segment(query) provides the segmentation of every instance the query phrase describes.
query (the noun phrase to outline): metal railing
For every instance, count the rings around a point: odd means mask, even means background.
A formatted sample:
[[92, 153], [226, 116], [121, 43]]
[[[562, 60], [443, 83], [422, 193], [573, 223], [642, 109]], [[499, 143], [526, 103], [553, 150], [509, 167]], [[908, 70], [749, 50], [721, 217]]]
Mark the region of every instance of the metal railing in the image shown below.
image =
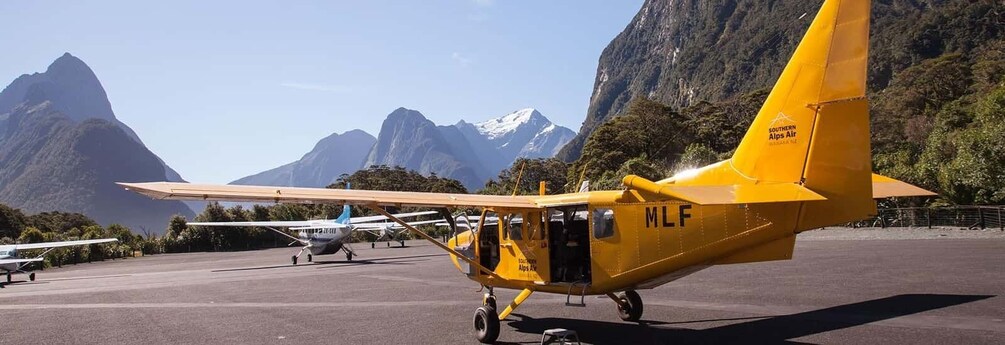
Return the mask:
[[950, 207], [928, 208], [919, 207], [909, 208], [895, 208], [879, 209], [877, 217], [849, 224], [853, 227], [925, 227], [929, 228], [938, 227], [949, 227], [969, 229], [995, 229], [1005, 231], [1005, 206], [952, 206]]

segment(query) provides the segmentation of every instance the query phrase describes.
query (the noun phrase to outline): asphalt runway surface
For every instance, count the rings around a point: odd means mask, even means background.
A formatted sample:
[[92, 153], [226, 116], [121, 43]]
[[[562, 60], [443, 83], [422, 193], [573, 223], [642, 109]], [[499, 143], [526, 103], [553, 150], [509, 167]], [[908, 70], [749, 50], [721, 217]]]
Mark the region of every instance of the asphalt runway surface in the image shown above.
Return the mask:
[[[26, 282], [25, 275], [15, 275], [15, 283], [0, 287], [1, 344], [343, 344], [473, 344], [472, 316], [481, 299], [480, 287], [456, 270], [440, 249], [421, 241], [409, 241], [404, 249], [355, 245], [358, 255], [351, 263], [342, 254], [315, 257], [315, 264], [289, 265], [293, 248], [217, 253], [168, 254], [71, 266], [38, 272], [37, 282]], [[793, 260], [713, 267], [655, 289], [640, 291], [645, 310], [641, 324], [619, 321], [614, 303], [605, 297], [586, 296], [586, 307], [565, 307], [565, 295], [535, 294], [501, 325], [500, 343], [538, 343], [545, 328], [575, 329], [584, 343], [619, 344], [770, 343], [1005, 344], [1005, 236], [994, 234], [969, 238], [929, 231], [890, 236], [874, 231], [824, 230], [800, 235]], [[515, 296], [515, 291], [497, 290], [500, 306]]]

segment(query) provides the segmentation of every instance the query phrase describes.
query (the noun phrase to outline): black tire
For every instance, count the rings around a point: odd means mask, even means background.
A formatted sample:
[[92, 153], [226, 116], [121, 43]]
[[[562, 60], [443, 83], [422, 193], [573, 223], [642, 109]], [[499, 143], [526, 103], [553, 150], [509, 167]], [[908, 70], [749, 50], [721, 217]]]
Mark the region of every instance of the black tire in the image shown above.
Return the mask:
[[375, 242], [371, 242], [371, 247], [372, 249], [375, 248]]
[[496, 297], [494, 296], [488, 296], [485, 300], [483, 304], [485, 306], [491, 307], [494, 310], [498, 310], [497, 305]]
[[312, 254], [308, 254], [307, 258], [309, 263], [312, 262]]
[[35, 273], [30, 273], [29, 276], [29, 281], [35, 281], [36, 276]]
[[351, 253], [346, 253], [346, 257], [347, 261], [352, 261], [353, 257], [353, 254]]
[[476, 339], [481, 343], [488, 344], [494, 343], [498, 337], [500, 329], [500, 323], [495, 309], [487, 306], [483, 306], [476, 309], [474, 316], [474, 326]]
[[6, 279], [7, 283], [11, 283], [12, 281], [12, 275], [9, 271], [6, 276]]
[[387, 247], [390, 247], [390, 243], [388, 242], [386, 242]]
[[292, 256], [292, 263], [293, 265], [297, 265], [297, 263], [298, 259], [296, 255]]
[[404, 240], [400, 240], [402, 241], [398, 241], [400, 242], [400, 246], [403, 247], [405, 247], [405, 242]]
[[619, 297], [623, 303], [628, 305], [627, 310], [619, 304], [617, 305], [619, 316], [623, 321], [636, 322], [640, 320], [644, 309], [642, 300], [638, 293], [633, 290], [629, 290], [619, 295]]

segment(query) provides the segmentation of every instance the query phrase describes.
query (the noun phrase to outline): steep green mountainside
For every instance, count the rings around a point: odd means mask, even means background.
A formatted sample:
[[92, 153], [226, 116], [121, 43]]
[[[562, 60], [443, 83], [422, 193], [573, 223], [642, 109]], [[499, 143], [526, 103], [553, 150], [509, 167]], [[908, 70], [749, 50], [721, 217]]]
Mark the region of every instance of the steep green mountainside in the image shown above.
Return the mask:
[[139, 232], [144, 229], [154, 232], [161, 231], [172, 214], [192, 216], [191, 210], [178, 201], [157, 201], [126, 191], [113, 183], [120, 181], [157, 181], [165, 179], [165, 170], [155, 155], [131, 137], [115, 123], [99, 119], [88, 119], [77, 122], [52, 109], [50, 101], [32, 104], [26, 103], [13, 109], [5, 120], [5, 133], [0, 140], [0, 202], [17, 207], [28, 213], [36, 213], [56, 210], [86, 214], [102, 224], [120, 223]]
[[[822, 2], [793, 0], [721, 0], [709, 1], [687, 0], [648, 0], [627, 28], [614, 39], [601, 55], [587, 115], [579, 135], [560, 152], [558, 157], [569, 162], [579, 158], [587, 138], [601, 124], [624, 113], [633, 99], [643, 97], [680, 109], [702, 101], [717, 102], [731, 99], [772, 85]], [[955, 52], [967, 55], [980, 50], [990, 41], [1000, 39], [1005, 28], [1005, 5], [999, 0], [874, 0], [873, 5], [869, 88], [877, 93], [888, 87], [897, 74], [926, 60]]]
[[[869, 81], [872, 123], [874, 171], [926, 187], [941, 194], [943, 202], [966, 204], [1005, 204], [1005, 116], [1005, 3], [989, 1], [875, 1]], [[665, 178], [678, 171], [727, 158], [738, 143], [792, 49], [800, 30], [753, 55], [746, 50], [721, 50], [705, 56], [690, 75], [703, 77], [697, 96], [686, 99], [675, 97], [676, 88], [652, 83], [652, 90], [639, 93], [634, 87], [649, 86], [636, 78], [618, 93], [622, 116], [614, 117], [613, 109], [598, 121], [580, 150], [570, 144], [565, 152], [579, 151], [567, 174], [571, 183], [583, 177], [592, 180], [597, 188], [617, 188], [623, 175], [632, 173], [653, 179]], [[707, 20], [730, 19], [715, 35], [726, 41], [745, 32], [758, 32], [747, 41], [763, 32], [730, 30], [732, 26], [743, 27], [745, 21], [763, 22], [777, 14], [737, 3], [734, 14], [745, 8], [741, 23], [733, 23], [733, 16], [708, 15]], [[767, 6], [783, 13], [805, 5], [791, 1], [769, 1]], [[639, 16], [664, 4], [660, 1], [649, 1]], [[747, 79], [729, 66], [751, 66]], [[640, 59], [635, 67], [659, 68], [661, 59], [649, 64]], [[622, 35], [612, 46], [638, 44]], [[707, 59], [719, 61], [720, 76], [711, 71]], [[777, 57], [753, 64], [751, 57], [765, 54]], [[606, 69], [607, 75], [628, 75], [630, 70]], [[601, 71], [605, 69], [604, 60], [612, 58], [609, 47], [601, 61]], [[705, 11], [725, 11], [717, 5], [706, 5]], [[618, 57], [636, 62], [630, 52]], [[731, 46], [719, 41], [714, 47]], [[598, 84], [601, 93], [610, 89]]]

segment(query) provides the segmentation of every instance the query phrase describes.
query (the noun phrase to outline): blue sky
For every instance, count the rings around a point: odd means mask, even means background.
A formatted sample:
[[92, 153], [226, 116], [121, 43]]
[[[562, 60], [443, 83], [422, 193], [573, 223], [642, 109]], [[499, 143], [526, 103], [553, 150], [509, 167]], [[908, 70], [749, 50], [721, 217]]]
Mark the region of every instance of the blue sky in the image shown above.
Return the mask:
[[452, 124], [462, 119], [476, 122], [532, 106], [557, 123], [578, 130], [585, 116], [601, 51], [628, 23], [641, 6], [642, 0], [505, 1], [501, 0], [407, 1], [121, 1], [0, 1], [0, 87], [22, 74], [43, 71], [50, 62], [66, 51], [84, 60], [95, 72], [105, 88], [117, 117], [135, 130], [150, 148], [191, 182], [223, 183], [300, 159], [321, 137], [358, 128], [376, 135], [385, 116], [398, 107], [416, 109], [438, 124]]

